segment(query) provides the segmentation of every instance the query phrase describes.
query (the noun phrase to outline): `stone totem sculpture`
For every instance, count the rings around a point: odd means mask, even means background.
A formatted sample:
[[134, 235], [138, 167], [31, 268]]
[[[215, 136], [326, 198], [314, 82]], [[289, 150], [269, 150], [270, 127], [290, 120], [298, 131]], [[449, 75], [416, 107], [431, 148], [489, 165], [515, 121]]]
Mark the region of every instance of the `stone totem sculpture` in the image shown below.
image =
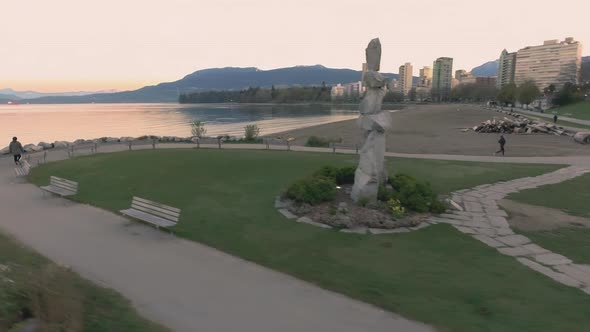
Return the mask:
[[371, 201], [376, 201], [379, 187], [387, 182], [387, 171], [385, 167], [385, 157], [386, 131], [390, 128], [391, 122], [390, 113], [382, 111], [382, 102], [386, 92], [387, 79], [380, 74], [381, 44], [377, 37], [371, 41], [366, 49], [366, 59], [367, 69], [364, 75], [363, 83], [366, 88], [365, 96], [359, 106], [360, 116], [357, 122], [363, 134], [364, 142], [360, 152], [360, 160], [355, 175], [355, 179], [351, 197], [356, 202], [363, 197]]

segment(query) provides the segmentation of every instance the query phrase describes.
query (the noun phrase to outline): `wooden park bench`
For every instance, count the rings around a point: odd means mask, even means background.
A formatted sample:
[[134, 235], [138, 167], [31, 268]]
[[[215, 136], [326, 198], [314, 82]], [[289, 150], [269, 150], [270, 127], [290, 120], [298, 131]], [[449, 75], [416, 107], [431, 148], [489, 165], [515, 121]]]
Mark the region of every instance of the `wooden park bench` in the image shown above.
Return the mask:
[[263, 142], [265, 145], [267, 150], [270, 150], [272, 146], [282, 146], [286, 147], [287, 150], [291, 150], [291, 142], [294, 138], [283, 138], [269, 137], [265, 137], [264, 139], [263, 137]]
[[31, 167], [28, 161], [23, 159], [19, 162], [20, 164], [15, 168], [15, 172], [17, 177], [23, 177], [28, 175]]
[[154, 225], [159, 229], [160, 227], [167, 228], [174, 226], [178, 223], [181, 210], [176, 208], [158, 203], [145, 199], [137, 197], [133, 197], [131, 205], [131, 208], [120, 211], [122, 214]]
[[73, 181], [60, 178], [59, 177], [51, 176], [50, 179], [50, 184], [47, 186], [41, 187], [42, 190], [58, 195], [62, 197], [75, 195], [78, 190], [78, 183]]
[[356, 154], [360, 153], [359, 152], [359, 147], [358, 145], [339, 143], [330, 143], [330, 145], [329, 145], [332, 150], [333, 154], [334, 152], [335, 154], [337, 149], [344, 150], [348, 150], [355, 151]]
[[196, 139], [197, 148], [201, 148], [201, 145], [217, 145], [220, 150], [222, 147], [222, 137], [202, 137]]

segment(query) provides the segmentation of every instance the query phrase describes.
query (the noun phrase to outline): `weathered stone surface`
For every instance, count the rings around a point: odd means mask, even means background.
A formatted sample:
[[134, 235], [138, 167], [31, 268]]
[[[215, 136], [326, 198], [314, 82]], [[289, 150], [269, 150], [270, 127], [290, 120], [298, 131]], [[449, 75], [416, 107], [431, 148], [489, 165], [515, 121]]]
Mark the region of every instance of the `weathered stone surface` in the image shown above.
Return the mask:
[[540, 254], [535, 256], [534, 259], [538, 262], [545, 265], [549, 265], [553, 266], [556, 265], [571, 264], [572, 262], [571, 260], [564, 256], [557, 254], [549, 252], [550, 253], [546, 253]]
[[501, 236], [512, 235], [515, 233], [509, 228], [495, 228], [496, 231], [498, 236]]
[[297, 219], [298, 217], [286, 209], [279, 209], [278, 211], [284, 216], [289, 219]]
[[522, 246], [523, 248], [532, 252], [532, 254], [540, 254], [549, 252], [548, 250], [541, 247], [533, 243], [529, 244], [527, 244]]
[[479, 234], [477, 233], [479, 232], [472, 228], [463, 226], [453, 225], [454, 228], [465, 234]]
[[410, 229], [403, 227], [399, 228], [391, 229], [377, 229], [371, 228], [370, 227], [369, 232], [376, 235], [382, 234], [386, 234], [405, 233], [410, 232]]
[[497, 248], [501, 247], [505, 247], [505, 244], [502, 243], [488, 236], [484, 235], [474, 235], [473, 237], [478, 240], [482, 242], [491, 247]]
[[506, 247], [502, 248], [498, 248], [499, 252], [505, 255], [512, 256], [527, 256], [532, 254], [532, 251], [528, 250], [523, 247]]
[[499, 241], [509, 246], [516, 247], [521, 246], [525, 244], [529, 243], [532, 241], [530, 239], [522, 235], [514, 234], [516, 235], [511, 235], [499, 237], [495, 238]]
[[581, 287], [582, 283], [570, 277], [565, 274], [557, 272], [547, 267], [532, 261], [529, 259], [522, 257], [517, 258], [517, 260], [524, 265], [558, 282], [571, 287]]
[[495, 227], [498, 228], [509, 228], [510, 226], [506, 219], [504, 217], [494, 216], [489, 216], [488, 219], [490, 224]]
[[426, 222], [422, 222], [417, 225], [413, 227], [410, 227], [410, 230], [415, 231], [415, 230], [419, 230], [427, 227], [431, 225], [430, 224]]
[[364, 141], [363, 145], [359, 152], [359, 164], [355, 174], [355, 180], [351, 194], [351, 198], [356, 202], [362, 198], [372, 201], [376, 200], [379, 186], [385, 183], [387, 176], [385, 165], [385, 133], [391, 125], [391, 120], [389, 112], [382, 112], [382, 101], [385, 94], [385, 87], [387, 83], [387, 79], [379, 73], [381, 54], [381, 45], [379, 39], [372, 39], [366, 50], [367, 70], [364, 74], [363, 82], [367, 89], [359, 108], [360, 116], [358, 120], [358, 124], [363, 133]]
[[302, 217], [298, 219], [297, 218], [297, 222], [304, 223], [312, 225], [323, 228], [329, 229], [332, 227], [328, 225], [322, 223], [316, 222], [307, 217]]
[[451, 199], [449, 199], [448, 202], [451, 207], [452, 208], [458, 211], [464, 211], [464, 210], [455, 200]]
[[286, 202], [282, 201], [280, 197], [277, 197], [275, 200], [275, 208], [279, 209], [283, 209], [288, 207], [289, 204]]
[[583, 288], [583, 290], [586, 294], [590, 295], [590, 286], [588, 287]]
[[590, 274], [586, 273], [585, 271], [581, 269], [575, 264], [570, 264], [572, 265], [558, 265], [554, 268], [572, 278], [577, 280], [583, 283], [588, 286], [590, 286]]
[[480, 234], [485, 235], [490, 237], [494, 237], [498, 236], [497, 232], [495, 229], [491, 228], [472, 228], [478, 233], [476, 234]]
[[341, 229], [340, 232], [347, 233], [363, 234], [363, 235], [368, 233], [368, 228], [354, 228], [350, 229]]

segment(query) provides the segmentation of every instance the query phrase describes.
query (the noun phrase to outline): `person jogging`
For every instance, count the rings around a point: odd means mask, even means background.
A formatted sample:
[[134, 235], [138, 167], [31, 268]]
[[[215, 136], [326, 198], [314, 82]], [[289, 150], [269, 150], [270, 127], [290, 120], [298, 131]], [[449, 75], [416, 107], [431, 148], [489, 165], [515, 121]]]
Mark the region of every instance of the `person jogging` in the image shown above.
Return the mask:
[[503, 157], [505, 154], [505, 148], [506, 140], [502, 134], [498, 142], [500, 146], [500, 150], [499, 150], [493, 154], [495, 155], [501, 152]]

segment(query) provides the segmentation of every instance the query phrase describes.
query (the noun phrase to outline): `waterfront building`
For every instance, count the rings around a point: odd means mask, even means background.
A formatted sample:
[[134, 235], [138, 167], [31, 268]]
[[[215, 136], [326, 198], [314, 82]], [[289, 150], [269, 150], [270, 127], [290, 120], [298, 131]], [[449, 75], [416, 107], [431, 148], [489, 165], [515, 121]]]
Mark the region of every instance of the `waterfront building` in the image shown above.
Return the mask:
[[527, 81], [533, 81], [542, 90], [552, 84], [559, 90], [566, 83], [580, 84], [582, 47], [581, 43], [570, 37], [563, 41], [553, 40], [544, 41], [543, 45], [526, 47], [518, 51], [516, 55], [515, 75], [514, 82], [519, 85]]
[[501, 53], [499, 60], [497, 75], [496, 85], [498, 89], [501, 89], [503, 86], [514, 83], [515, 79], [516, 56], [516, 52], [510, 53], [505, 49]]
[[452, 86], [453, 80], [453, 74], [452, 70], [453, 64], [453, 59], [448, 57], [441, 57], [434, 61], [433, 66], [432, 96], [433, 100], [438, 101], [445, 101], [449, 98]]
[[413, 66], [409, 63], [405, 63], [405, 64], [399, 67], [399, 79], [401, 92], [406, 96], [407, 96], [412, 88], [413, 84]]

